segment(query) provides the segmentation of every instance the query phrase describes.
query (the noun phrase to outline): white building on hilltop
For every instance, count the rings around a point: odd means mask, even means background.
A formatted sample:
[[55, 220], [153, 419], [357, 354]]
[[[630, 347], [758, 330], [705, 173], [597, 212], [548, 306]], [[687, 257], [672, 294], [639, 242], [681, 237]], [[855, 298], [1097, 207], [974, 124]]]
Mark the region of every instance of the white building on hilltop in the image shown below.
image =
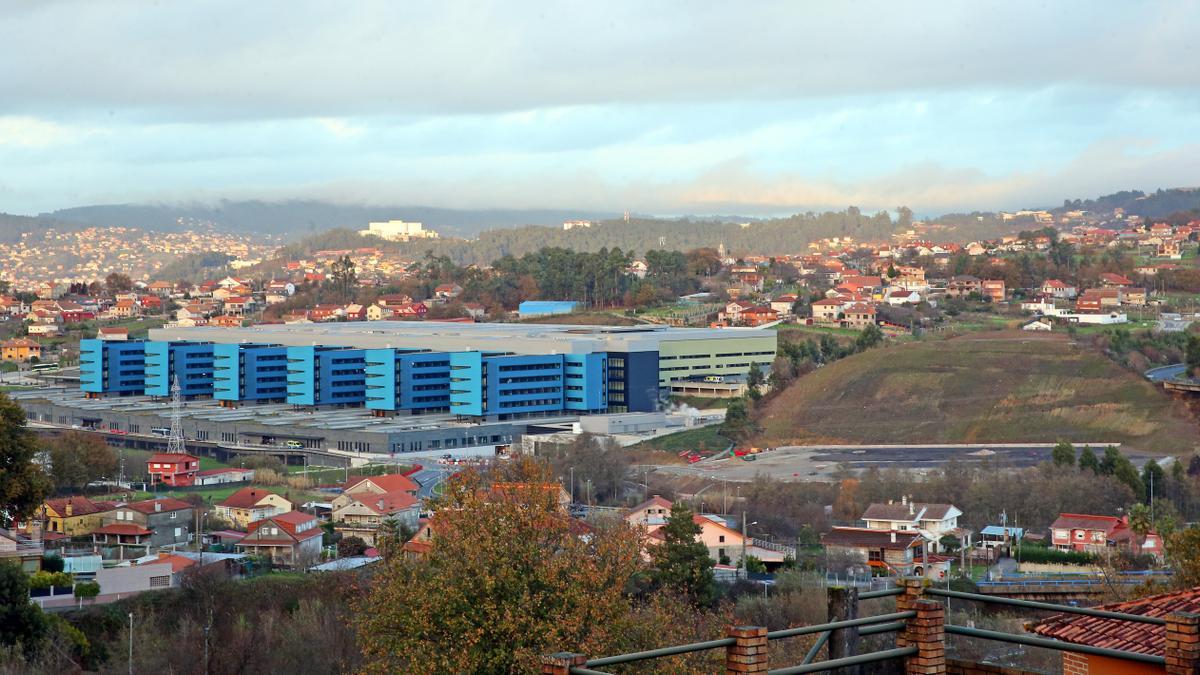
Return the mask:
[[408, 222], [401, 220], [390, 220], [385, 222], [373, 222], [369, 223], [368, 229], [359, 231], [360, 235], [372, 235], [393, 241], [408, 241], [414, 239], [436, 239], [440, 235], [435, 231], [424, 229], [422, 223]]

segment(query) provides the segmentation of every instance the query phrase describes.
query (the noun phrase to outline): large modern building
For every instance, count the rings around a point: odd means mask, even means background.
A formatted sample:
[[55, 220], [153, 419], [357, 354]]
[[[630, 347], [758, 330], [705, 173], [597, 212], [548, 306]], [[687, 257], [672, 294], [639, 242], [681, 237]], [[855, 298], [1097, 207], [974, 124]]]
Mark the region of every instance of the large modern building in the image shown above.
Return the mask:
[[660, 326], [625, 327], [427, 322], [350, 322], [327, 324], [279, 324], [239, 328], [173, 327], [152, 330], [149, 342], [82, 341], [81, 389], [92, 395], [168, 395], [172, 378], [177, 378], [187, 397], [210, 396], [233, 408], [248, 402], [284, 402], [300, 407], [365, 407], [379, 415], [449, 413], [461, 419], [504, 420], [561, 415], [656, 410], [673, 385], [715, 377], [742, 379], [753, 365], [768, 369], [776, 353], [776, 333], [768, 330], [675, 328]]

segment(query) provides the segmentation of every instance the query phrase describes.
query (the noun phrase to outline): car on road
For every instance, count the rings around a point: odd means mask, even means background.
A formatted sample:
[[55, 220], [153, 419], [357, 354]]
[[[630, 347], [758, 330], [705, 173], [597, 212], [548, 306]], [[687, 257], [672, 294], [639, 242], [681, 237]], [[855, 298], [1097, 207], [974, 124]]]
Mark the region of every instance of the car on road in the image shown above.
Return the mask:
[[298, 441], [292, 440], [288, 440], [285, 447], [296, 449], [301, 449], [304, 447], [302, 443]]

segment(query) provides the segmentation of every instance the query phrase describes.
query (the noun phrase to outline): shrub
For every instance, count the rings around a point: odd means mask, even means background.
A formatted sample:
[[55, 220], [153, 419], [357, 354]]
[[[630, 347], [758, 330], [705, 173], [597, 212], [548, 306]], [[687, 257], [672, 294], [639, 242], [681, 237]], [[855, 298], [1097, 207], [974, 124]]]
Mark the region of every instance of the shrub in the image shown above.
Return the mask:
[[76, 584], [74, 588], [74, 594], [76, 598], [90, 599], [94, 598], [100, 593], [100, 586], [98, 582], [94, 581], [84, 581]]
[[60, 556], [51, 554], [44, 557], [42, 563], [42, 570], [50, 573], [63, 572], [65, 568], [65, 562]]
[[1037, 547], [1022, 546], [1019, 553], [1019, 558], [1022, 562], [1054, 564], [1087, 565], [1093, 564], [1097, 558], [1094, 554], [1077, 551], [1062, 551], [1057, 549]]

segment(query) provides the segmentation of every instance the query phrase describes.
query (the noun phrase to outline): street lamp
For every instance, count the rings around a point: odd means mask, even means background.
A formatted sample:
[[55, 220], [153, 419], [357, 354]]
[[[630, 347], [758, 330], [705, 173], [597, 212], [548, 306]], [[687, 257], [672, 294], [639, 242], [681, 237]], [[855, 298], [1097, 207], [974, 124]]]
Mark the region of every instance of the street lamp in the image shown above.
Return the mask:
[[750, 523], [746, 523], [746, 511], [743, 509], [742, 520], [742, 546], [741, 565], [747, 579], [748, 577], [748, 567], [746, 558], [747, 554], [747, 529], [748, 525], [758, 525], [758, 520]]

